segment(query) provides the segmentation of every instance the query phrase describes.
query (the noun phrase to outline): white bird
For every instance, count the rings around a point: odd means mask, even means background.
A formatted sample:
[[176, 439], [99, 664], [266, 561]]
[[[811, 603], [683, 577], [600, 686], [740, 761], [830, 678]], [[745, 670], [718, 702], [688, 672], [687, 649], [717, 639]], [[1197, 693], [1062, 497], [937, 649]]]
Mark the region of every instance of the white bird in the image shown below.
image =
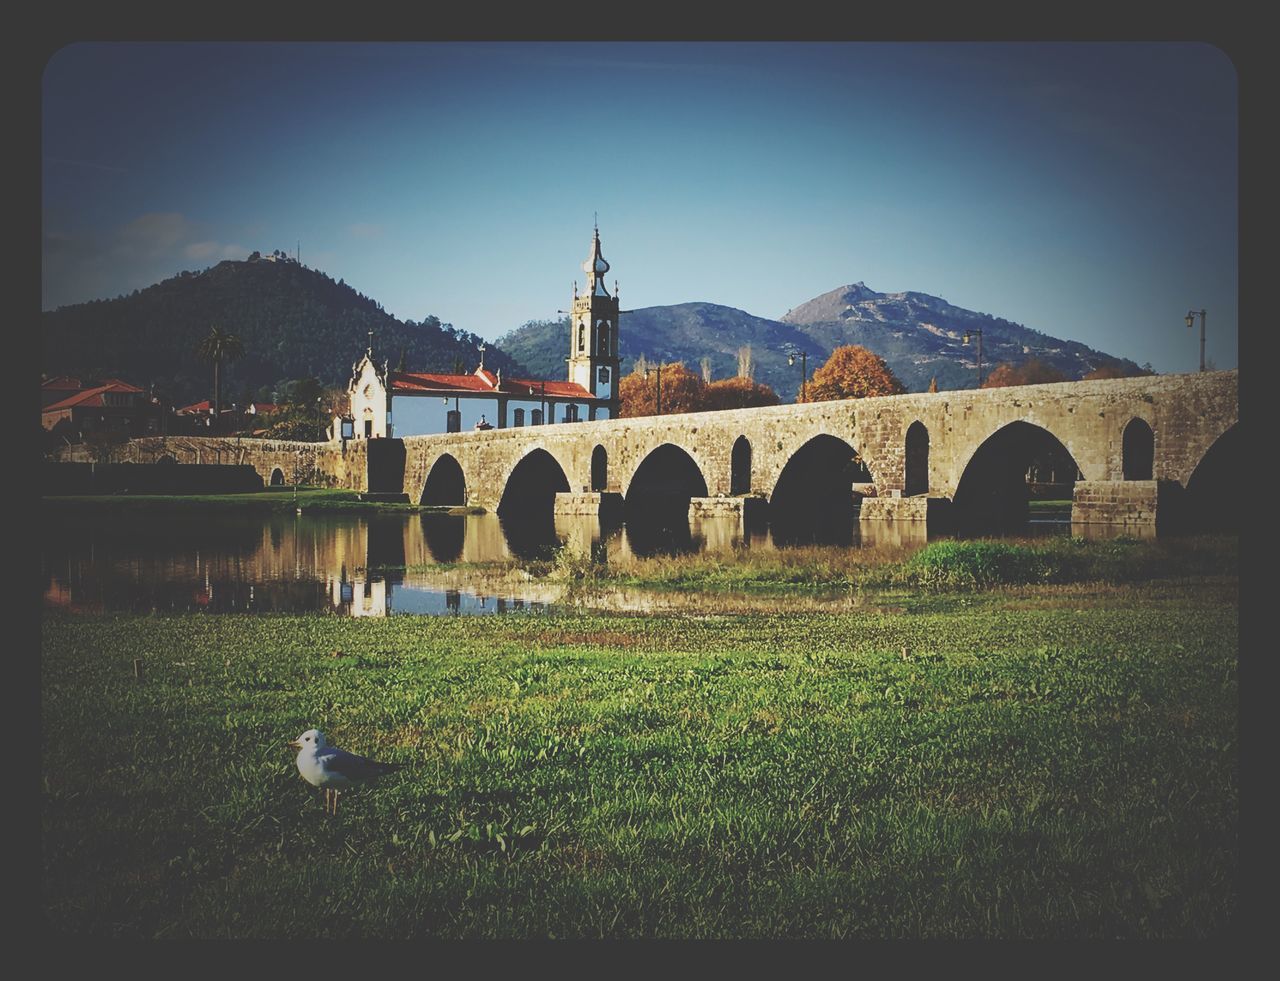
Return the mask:
[[339, 793], [349, 786], [367, 781], [381, 774], [400, 768], [400, 764], [378, 762], [328, 745], [323, 733], [313, 727], [287, 744], [298, 751], [296, 763], [301, 776], [309, 783], [324, 790], [326, 812], [336, 814]]

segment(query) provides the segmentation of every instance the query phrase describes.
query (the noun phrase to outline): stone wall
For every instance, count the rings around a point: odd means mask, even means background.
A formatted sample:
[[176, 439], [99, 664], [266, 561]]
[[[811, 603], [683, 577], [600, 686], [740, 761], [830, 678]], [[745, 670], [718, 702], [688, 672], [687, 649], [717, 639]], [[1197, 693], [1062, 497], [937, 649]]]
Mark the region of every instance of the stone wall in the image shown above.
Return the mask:
[[1118, 481], [1077, 481], [1074, 490], [1071, 517], [1073, 528], [1083, 525], [1118, 525], [1164, 530], [1179, 528], [1195, 516], [1188, 513], [1182, 485], [1170, 480]]
[[138, 439], [97, 451], [83, 444], [66, 446], [47, 456], [51, 461], [111, 464], [116, 463], [155, 463], [167, 458], [178, 464], [251, 465], [266, 485], [270, 485], [274, 471], [279, 470], [285, 484], [300, 483], [366, 490], [366, 441], [318, 443], [226, 437], [158, 436]]

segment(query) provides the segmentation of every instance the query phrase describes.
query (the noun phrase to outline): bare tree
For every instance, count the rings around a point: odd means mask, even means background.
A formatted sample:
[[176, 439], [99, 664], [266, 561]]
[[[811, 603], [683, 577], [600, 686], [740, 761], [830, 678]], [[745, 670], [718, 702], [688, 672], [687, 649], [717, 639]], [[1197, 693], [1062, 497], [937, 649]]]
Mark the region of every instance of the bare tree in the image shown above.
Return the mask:
[[739, 348], [737, 353], [738, 365], [738, 377], [744, 378], [750, 380], [754, 380], [754, 375], [755, 365], [753, 357], [751, 345], [747, 344]]
[[704, 356], [700, 361], [701, 374], [703, 382], [709, 384], [712, 380], [710, 357]]

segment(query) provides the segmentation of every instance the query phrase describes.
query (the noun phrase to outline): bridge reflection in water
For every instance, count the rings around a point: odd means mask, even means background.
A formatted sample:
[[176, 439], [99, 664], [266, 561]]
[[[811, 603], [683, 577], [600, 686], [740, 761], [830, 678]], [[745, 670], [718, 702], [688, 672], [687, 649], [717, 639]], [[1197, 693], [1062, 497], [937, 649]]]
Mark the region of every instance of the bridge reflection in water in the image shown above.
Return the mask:
[[[391, 614], [475, 614], [539, 610], [559, 600], [562, 587], [533, 575], [514, 585], [486, 586], [471, 564], [554, 559], [558, 554], [617, 565], [657, 555], [771, 549], [794, 543], [790, 536], [780, 543], [766, 523], [756, 528], [730, 515], [712, 515], [683, 521], [638, 521], [602, 526], [597, 517], [560, 515], [541, 522], [505, 521], [496, 515], [379, 514], [368, 516], [273, 515], [210, 518], [156, 515], [103, 522], [91, 516], [71, 516], [49, 523], [41, 558], [45, 608], [90, 612], [331, 612], [352, 616], [385, 616]], [[861, 530], [856, 522], [816, 541], [843, 546], [913, 548], [925, 545], [926, 535], [921, 522], [878, 522]], [[1047, 528], [1061, 534], [1070, 526], [1061, 521]]]

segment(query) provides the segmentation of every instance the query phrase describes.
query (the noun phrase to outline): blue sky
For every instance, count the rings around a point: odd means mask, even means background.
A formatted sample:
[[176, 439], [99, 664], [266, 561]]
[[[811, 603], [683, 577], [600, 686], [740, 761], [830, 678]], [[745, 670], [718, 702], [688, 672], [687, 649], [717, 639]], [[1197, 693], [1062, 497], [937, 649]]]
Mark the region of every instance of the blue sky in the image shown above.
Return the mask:
[[620, 283], [623, 309], [704, 300], [775, 318], [816, 295], [858, 280], [879, 291], [916, 290], [1171, 372], [1197, 369], [1198, 335], [1183, 324], [1188, 307], [1207, 309], [1207, 356], [1220, 368], [1237, 367], [1237, 82], [1230, 59], [1213, 46], [1186, 43], [447, 43], [438, 44], [100, 43], [71, 45], [52, 56], [43, 78], [43, 307], [113, 296], [250, 252], [301, 248], [301, 261], [351, 285], [403, 319], [432, 315], [489, 339], [568, 306], [598, 211], [603, 249]]

